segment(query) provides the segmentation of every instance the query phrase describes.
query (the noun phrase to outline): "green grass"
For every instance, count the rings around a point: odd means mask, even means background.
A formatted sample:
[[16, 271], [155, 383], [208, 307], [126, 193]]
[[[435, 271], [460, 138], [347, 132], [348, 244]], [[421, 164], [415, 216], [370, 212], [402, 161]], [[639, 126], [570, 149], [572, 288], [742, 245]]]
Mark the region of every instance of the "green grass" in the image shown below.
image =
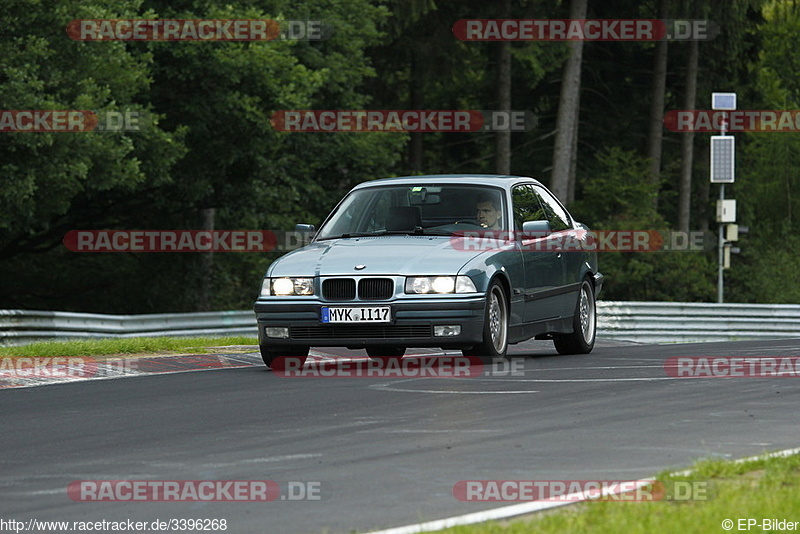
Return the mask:
[[0, 357], [48, 357], [93, 356], [120, 354], [177, 353], [208, 353], [210, 347], [233, 345], [257, 345], [256, 337], [236, 336], [234, 337], [207, 337], [189, 338], [167, 337], [144, 337], [109, 339], [66, 341], [40, 342], [22, 346], [0, 347]]
[[723, 533], [722, 522], [726, 518], [733, 521], [732, 532], [738, 532], [738, 519], [756, 519], [758, 523], [750, 526], [750, 532], [762, 532], [762, 519], [766, 518], [800, 522], [800, 454], [739, 463], [716, 460], [699, 461], [688, 476], [674, 476], [664, 473], [654, 478], [667, 484], [671, 481], [703, 483], [707, 491], [707, 500], [640, 502], [590, 502], [568, 506], [522, 519], [501, 522], [497, 521], [448, 529], [440, 532], [455, 534], [592, 533], [604, 534], [687, 533]]

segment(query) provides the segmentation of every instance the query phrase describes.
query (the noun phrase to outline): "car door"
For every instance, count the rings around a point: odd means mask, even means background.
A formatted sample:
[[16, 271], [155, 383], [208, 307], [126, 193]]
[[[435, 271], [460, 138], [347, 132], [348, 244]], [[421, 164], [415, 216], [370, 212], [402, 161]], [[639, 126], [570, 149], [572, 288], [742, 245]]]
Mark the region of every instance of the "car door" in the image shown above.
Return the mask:
[[564, 284], [564, 261], [562, 252], [554, 247], [550, 235], [524, 235], [521, 231], [524, 222], [548, 220], [548, 212], [545, 208], [539, 193], [533, 184], [522, 184], [514, 187], [512, 191], [514, 222], [518, 241], [522, 251], [524, 271], [524, 292], [525, 310], [524, 315], [526, 323], [540, 322], [558, 318], [563, 315], [563, 298], [560, 294]]
[[574, 313], [580, 284], [580, 274], [584, 253], [570, 246], [579, 241], [571, 218], [569, 214], [552, 193], [540, 186], [533, 186], [538, 194], [552, 233], [551, 238], [557, 244], [560, 251], [558, 255], [561, 262], [562, 277], [559, 283], [560, 288], [554, 300], [553, 304], [562, 317], [570, 316]]

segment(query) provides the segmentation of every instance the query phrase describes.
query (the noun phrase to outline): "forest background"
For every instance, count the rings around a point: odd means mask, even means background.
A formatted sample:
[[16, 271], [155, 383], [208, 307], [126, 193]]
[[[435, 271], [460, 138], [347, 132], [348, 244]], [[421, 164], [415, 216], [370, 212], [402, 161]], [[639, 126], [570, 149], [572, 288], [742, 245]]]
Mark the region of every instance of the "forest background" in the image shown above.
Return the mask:
[[[498, 0], [384, 0], [233, 0], [223, 3], [201, 0], [5, 0], [0, 8], [0, 102], [5, 110], [67, 109], [108, 111], [137, 109], [155, 119], [138, 133], [0, 133], [0, 307], [112, 313], [137, 313], [243, 309], [251, 307], [268, 264], [281, 253], [74, 253], [61, 243], [67, 231], [101, 229], [292, 230], [297, 222], [319, 224], [344, 193], [357, 182], [390, 176], [445, 173], [510, 173], [538, 178], [555, 191], [577, 219], [596, 229], [647, 229], [716, 232], [714, 208], [719, 186], [709, 184], [709, 133], [674, 133], [663, 127], [662, 119], [669, 110], [709, 108], [712, 91], [737, 92], [739, 110], [800, 110], [800, 6], [793, 0]], [[738, 201], [738, 222], [750, 228], [725, 275], [727, 302], [800, 303], [798, 264], [800, 200], [800, 133], [753, 132], [736, 134], [736, 182], [726, 188], [726, 196]], [[539, 118], [535, 128], [519, 133], [292, 133], [273, 130], [269, 118], [278, 109], [528, 110]], [[137, 18], [323, 20], [335, 30], [330, 39], [318, 41], [220, 42], [84, 42], [71, 40], [64, 29], [72, 19], [133, 19]], [[713, 20], [720, 34], [707, 41], [609, 42], [471, 42], [458, 40], [451, 31], [457, 19], [559, 19], [572, 18]], [[704, 252], [600, 253], [600, 265], [608, 281], [602, 296], [606, 300], [715, 301], [717, 251]]]

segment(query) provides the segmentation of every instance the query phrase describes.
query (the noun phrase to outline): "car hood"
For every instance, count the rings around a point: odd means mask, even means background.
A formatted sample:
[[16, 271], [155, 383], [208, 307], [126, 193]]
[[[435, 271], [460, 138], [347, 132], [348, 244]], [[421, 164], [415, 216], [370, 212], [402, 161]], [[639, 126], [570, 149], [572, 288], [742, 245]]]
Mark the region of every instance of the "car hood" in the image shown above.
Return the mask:
[[[458, 250], [458, 240], [440, 236], [396, 235], [326, 240], [315, 242], [281, 257], [273, 263], [266, 275], [273, 277], [284, 276], [386, 275], [431, 275], [444, 274], [455, 275], [469, 261], [476, 256], [475, 252]], [[356, 265], [364, 265], [364, 269], [356, 270]]]

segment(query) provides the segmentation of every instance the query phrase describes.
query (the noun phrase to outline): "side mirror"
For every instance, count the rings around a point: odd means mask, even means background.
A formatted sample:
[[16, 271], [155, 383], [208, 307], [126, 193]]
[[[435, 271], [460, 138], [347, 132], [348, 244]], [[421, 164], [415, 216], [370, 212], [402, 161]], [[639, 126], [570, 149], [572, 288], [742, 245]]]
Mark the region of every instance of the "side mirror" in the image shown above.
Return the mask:
[[546, 237], [550, 234], [551, 230], [548, 220], [537, 220], [535, 221], [525, 221], [522, 225], [522, 239], [536, 239]]
[[310, 243], [316, 232], [315, 226], [312, 224], [295, 224], [295, 233], [301, 246], [304, 246]]

